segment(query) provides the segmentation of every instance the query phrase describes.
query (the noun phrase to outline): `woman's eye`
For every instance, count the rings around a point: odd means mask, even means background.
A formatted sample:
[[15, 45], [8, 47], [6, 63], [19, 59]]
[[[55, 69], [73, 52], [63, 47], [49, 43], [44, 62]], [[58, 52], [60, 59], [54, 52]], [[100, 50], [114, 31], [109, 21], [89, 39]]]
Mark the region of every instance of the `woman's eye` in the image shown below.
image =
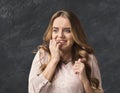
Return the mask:
[[53, 32], [57, 33], [58, 31], [59, 30], [53, 29]]
[[70, 33], [70, 29], [64, 29], [64, 32]]

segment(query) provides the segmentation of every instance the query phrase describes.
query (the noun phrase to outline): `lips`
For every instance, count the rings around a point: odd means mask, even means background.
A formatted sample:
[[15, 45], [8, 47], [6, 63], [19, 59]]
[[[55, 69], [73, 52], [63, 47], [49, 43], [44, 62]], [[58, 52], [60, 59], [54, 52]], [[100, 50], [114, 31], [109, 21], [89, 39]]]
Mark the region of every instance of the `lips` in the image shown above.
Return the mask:
[[61, 43], [59, 44], [63, 45], [68, 41], [66, 40], [57, 40], [57, 43]]

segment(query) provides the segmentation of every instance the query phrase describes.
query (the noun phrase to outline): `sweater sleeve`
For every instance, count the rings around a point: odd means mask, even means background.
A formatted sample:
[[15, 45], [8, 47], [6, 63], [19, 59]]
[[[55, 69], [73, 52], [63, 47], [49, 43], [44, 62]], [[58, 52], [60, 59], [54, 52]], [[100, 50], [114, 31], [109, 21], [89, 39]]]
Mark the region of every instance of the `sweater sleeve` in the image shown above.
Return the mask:
[[90, 62], [91, 70], [91, 77], [96, 78], [99, 80], [99, 89], [101, 89], [101, 93], [104, 93], [104, 91], [102, 87], [102, 82], [101, 75], [99, 67], [98, 62], [95, 56], [91, 54], [90, 57], [89, 62], [90, 60], [89, 64]]
[[44, 51], [42, 50], [44, 49], [40, 49], [36, 54], [33, 60], [30, 71], [29, 75], [29, 79], [28, 88], [29, 93], [46, 93], [46, 92], [48, 89], [50, 85], [50, 83], [44, 76], [41, 72], [40, 69], [41, 64], [45, 64], [43, 63], [48, 62], [48, 54]]

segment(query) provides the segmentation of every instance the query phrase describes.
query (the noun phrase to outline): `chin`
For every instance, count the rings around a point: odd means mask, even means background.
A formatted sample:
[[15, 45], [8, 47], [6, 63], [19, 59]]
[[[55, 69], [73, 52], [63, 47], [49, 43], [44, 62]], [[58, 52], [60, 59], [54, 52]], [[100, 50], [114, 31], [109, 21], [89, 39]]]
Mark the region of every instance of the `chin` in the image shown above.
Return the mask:
[[65, 51], [69, 49], [69, 47], [65, 46], [60, 46], [60, 50]]
[[63, 46], [60, 46], [59, 48], [60, 50], [64, 50], [67, 49]]

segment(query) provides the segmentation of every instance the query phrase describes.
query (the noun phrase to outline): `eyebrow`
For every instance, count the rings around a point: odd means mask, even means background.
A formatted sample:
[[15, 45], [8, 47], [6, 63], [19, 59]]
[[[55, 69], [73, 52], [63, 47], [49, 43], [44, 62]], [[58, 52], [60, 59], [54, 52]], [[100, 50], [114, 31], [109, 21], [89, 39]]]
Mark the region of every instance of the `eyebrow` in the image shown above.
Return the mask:
[[70, 30], [72, 28], [68, 27], [64, 27], [66, 28], [62, 28], [65, 29]]
[[[69, 27], [64, 27], [61, 29], [72, 29]], [[53, 29], [60, 29], [57, 27], [53, 27]]]
[[58, 27], [53, 27], [53, 29], [58, 29]]

